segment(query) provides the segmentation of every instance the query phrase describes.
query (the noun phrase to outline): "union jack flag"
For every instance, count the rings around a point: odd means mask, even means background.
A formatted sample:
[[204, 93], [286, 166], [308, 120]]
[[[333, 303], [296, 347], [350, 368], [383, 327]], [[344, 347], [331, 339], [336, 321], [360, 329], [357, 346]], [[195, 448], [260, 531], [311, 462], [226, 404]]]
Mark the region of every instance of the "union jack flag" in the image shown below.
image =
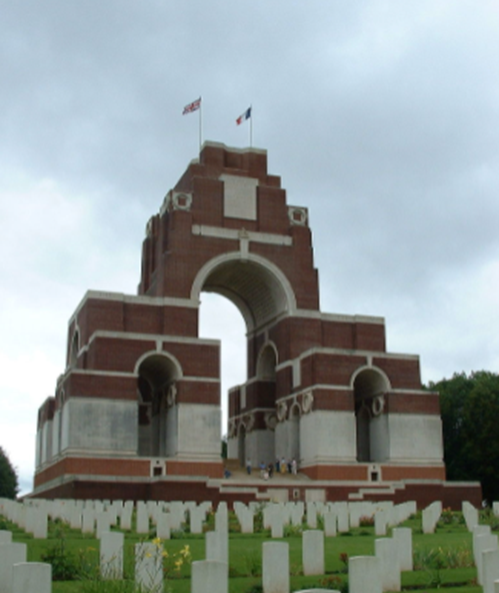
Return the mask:
[[195, 111], [199, 109], [200, 109], [201, 103], [201, 96], [200, 98], [185, 106], [183, 110], [183, 115], [194, 112]]

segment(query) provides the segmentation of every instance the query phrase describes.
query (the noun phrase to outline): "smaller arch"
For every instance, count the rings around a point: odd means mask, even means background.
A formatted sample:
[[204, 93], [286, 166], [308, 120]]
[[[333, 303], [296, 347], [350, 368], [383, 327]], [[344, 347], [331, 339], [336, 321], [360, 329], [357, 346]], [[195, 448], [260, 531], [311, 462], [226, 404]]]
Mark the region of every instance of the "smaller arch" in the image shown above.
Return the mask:
[[294, 402], [291, 406], [289, 410], [288, 418], [290, 419], [298, 417], [299, 419], [302, 414], [302, 411], [299, 403], [298, 402]]
[[351, 381], [354, 397], [356, 425], [357, 460], [361, 462], [382, 462], [389, 458], [389, 428], [388, 417], [384, 410], [384, 396], [391, 388], [390, 382], [386, 374], [380, 368], [369, 366], [362, 366], [353, 373]]
[[72, 368], [76, 367], [77, 363], [78, 354], [80, 349], [80, 331], [78, 326], [76, 325], [72, 335], [69, 356], [69, 366]]
[[278, 363], [278, 353], [276, 345], [271, 341], [267, 341], [261, 348], [257, 357], [256, 372], [257, 379], [268, 381], [276, 381], [276, 367]]
[[[376, 366], [365, 365], [356, 369], [352, 374], [350, 378], [350, 387], [354, 389], [356, 380], [359, 375], [363, 373], [368, 372], [366, 376], [372, 377], [374, 380], [376, 374], [379, 378], [376, 382], [380, 389], [379, 393], [383, 393], [387, 391], [391, 391], [391, 384], [390, 380], [388, 376], [383, 370]], [[381, 384], [381, 378], [384, 382], [384, 385]]]
[[183, 376], [183, 372], [182, 367], [180, 363], [176, 357], [169, 353], [163, 351], [159, 351], [153, 350], [154, 351], [149, 351], [140, 356], [138, 360], [136, 361], [134, 369], [134, 373], [137, 377], [139, 374], [139, 370], [142, 364], [146, 359], [151, 358], [155, 359], [159, 362], [160, 358], [166, 359], [170, 363], [169, 368], [171, 368], [174, 380], [180, 380]]
[[164, 352], [152, 351], [141, 356], [135, 366], [135, 373], [137, 377], [138, 411], [138, 456], [168, 457], [175, 454], [177, 448], [178, 428], [177, 408], [175, 404], [175, 383], [182, 375], [182, 370], [177, 358]]

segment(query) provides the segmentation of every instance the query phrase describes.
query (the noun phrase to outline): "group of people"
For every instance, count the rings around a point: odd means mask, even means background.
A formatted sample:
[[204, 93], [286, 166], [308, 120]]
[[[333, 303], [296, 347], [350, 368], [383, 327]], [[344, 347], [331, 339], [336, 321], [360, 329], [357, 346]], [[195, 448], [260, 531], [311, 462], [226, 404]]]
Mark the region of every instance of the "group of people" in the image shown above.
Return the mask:
[[[274, 473], [283, 475], [287, 473], [296, 475], [298, 468], [296, 459], [294, 458], [286, 460], [283, 456], [281, 459], [277, 458], [274, 465], [272, 462], [267, 464], [262, 461], [259, 467], [261, 477], [266, 480], [273, 477]], [[252, 463], [250, 457], [246, 461], [246, 470], [249, 476], [252, 472]]]

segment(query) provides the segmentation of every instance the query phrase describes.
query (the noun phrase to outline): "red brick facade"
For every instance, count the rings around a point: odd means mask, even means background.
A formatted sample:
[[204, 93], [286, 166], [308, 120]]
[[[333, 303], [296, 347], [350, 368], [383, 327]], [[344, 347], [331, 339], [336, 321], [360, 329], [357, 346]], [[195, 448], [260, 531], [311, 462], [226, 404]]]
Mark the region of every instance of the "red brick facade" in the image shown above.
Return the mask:
[[[35, 482], [37, 492], [68, 493], [67, 476], [73, 476], [81, 492], [100, 492], [87, 476], [106, 476], [143, 478], [148, 485], [135, 485], [129, 492], [147, 492], [153, 497], [165, 492], [152, 469], [156, 462], [165, 475], [221, 477], [222, 465], [214, 452], [220, 443], [212, 428], [220, 409], [220, 355], [218, 342], [198, 338], [199, 293], [203, 290], [219, 292], [231, 299], [240, 309], [247, 323], [248, 382], [229, 393], [229, 446], [255, 447], [254, 457], [265, 454], [271, 460], [292, 451], [280, 435], [299, 417], [303, 454], [300, 458], [303, 471], [314, 480], [371, 481], [367, 461], [376, 462], [383, 480], [445, 480], [445, 470], [438, 443], [439, 395], [422, 391], [418, 357], [387, 353], [383, 318], [321, 314], [319, 306], [318, 274], [313, 262], [312, 238], [306, 208], [289, 206], [279, 177], [268, 174], [266, 152], [253, 149], [242, 151], [206, 143], [197, 162], [191, 163], [173, 190], [168, 193], [159, 213], [150, 219], [142, 249], [142, 268], [138, 297], [105, 293], [88, 293], [71, 319], [68, 332], [67, 367], [58, 383], [56, 394], [41, 407], [38, 419], [38, 455]], [[419, 430], [435, 436], [420, 461], [391, 463], [390, 439], [382, 434], [411, 424], [414, 417]], [[341, 461], [331, 440], [338, 430], [328, 430], [328, 421], [335, 422], [336, 413], [353, 427]], [[128, 427], [112, 439], [102, 422], [116, 413]], [[365, 438], [373, 440], [371, 450], [354, 436], [372, 421], [378, 423]], [[266, 449], [260, 449], [250, 433], [265, 435]], [[81, 417], [90, 418], [87, 441]], [[366, 449], [355, 461], [355, 447]], [[111, 487], [102, 485], [101, 494], [109, 494]], [[417, 437], [422, 448], [427, 437]], [[109, 457], [109, 447], [117, 450]]]

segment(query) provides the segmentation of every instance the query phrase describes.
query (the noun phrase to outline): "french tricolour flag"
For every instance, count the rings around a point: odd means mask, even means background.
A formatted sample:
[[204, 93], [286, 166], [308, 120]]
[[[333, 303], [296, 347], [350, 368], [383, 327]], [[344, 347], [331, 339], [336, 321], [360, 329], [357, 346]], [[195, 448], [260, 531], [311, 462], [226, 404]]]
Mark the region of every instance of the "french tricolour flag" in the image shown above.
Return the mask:
[[240, 116], [236, 119], [236, 124], [239, 125], [251, 117], [251, 107], [250, 107]]

